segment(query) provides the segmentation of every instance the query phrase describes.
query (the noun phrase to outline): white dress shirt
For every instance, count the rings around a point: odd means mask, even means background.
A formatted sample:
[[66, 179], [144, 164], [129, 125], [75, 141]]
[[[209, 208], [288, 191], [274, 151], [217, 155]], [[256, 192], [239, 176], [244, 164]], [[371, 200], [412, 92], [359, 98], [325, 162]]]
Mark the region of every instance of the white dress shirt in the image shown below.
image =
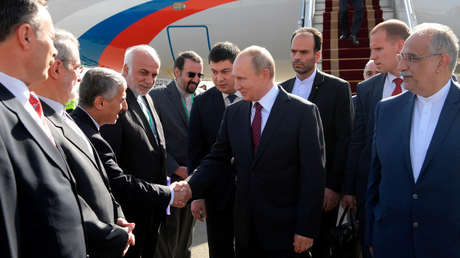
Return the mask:
[[414, 180], [417, 181], [425, 159], [426, 154], [437, 124], [439, 119], [440, 114], [449, 91], [451, 83], [450, 81], [441, 88], [438, 92], [427, 98], [417, 95], [415, 100], [414, 109], [412, 117], [410, 141], [410, 154]]
[[194, 95], [195, 94], [186, 92], [179, 87], [177, 81], [175, 81], [175, 84], [178, 90], [179, 91], [183, 106], [185, 106], [186, 109], [187, 117], [189, 116], [193, 102], [194, 96]]
[[279, 91], [278, 87], [274, 84], [272, 87], [260, 100], [252, 102], [251, 115], [251, 125], [254, 118], [256, 110], [254, 105], [257, 101], [262, 107], [261, 112], [261, 137], [263, 132], [263, 131], [274, 103], [278, 95]]
[[29, 102], [30, 94], [29, 88], [21, 81], [15, 78], [0, 72], [0, 82], [14, 95], [16, 100], [24, 107], [27, 112], [31, 117], [39, 126], [48, 137], [53, 141], [51, 133], [44, 122], [39, 116], [35, 110]]
[[296, 76], [296, 79], [292, 90], [292, 94], [296, 95], [308, 100], [309, 97], [311, 92], [315, 77], [316, 77], [316, 68], [311, 75], [307, 78], [302, 81]]
[[[384, 99], [392, 96], [392, 94], [396, 86], [395, 82], [393, 80], [397, 78], [399, 78], [403, 79], [402, 76], [398, 77], [397, 77], [390, 73], [387, 73], [386, 79], [384, 85], [382, 97], [382, 99]], [[401, 94], [407, 91], [404, 87], [404, 81], [401, 85], [401, 90], [402, 90]]]
[[237, 90], [234, 94], [236, 97], [233, 102], [229, 102], [231, 101], [228, 99], [229, 94], [228, 94], [221, 92], [222, 95], [224, 100], [225, 106], [226, 107], [227, 107], [232, 104], [235, 103], [236, 103], [241, 100], [242, 100], [242, 96], [240, 92], [238, 91]]

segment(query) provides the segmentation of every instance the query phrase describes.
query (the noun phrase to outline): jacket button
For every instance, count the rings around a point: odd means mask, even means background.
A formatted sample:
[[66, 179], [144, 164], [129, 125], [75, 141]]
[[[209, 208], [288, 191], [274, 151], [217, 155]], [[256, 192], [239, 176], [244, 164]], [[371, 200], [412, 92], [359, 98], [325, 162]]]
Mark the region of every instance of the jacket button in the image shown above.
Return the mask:
[[419, 198], [418, 194], [414, 193], [412, 196], [413, 199], [416, 200]]
[[414, 229], [419, 227], [419, 223], [417, 222], [413, 222], [413, 225], [412, 225]]

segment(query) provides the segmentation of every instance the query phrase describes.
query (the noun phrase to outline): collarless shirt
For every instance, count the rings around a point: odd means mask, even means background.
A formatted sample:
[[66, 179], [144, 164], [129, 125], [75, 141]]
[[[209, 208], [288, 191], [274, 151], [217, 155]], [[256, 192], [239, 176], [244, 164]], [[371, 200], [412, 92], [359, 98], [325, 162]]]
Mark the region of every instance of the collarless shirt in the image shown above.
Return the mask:
[[[382, 99], [386, 98], [391, 97], [394, 90], [396, 86], [394, 79], [399, 78], [403, 79], [402, 76], [400, 76], [398, 77], [390, 73], [387, 73], [385, 81], [383, 90]], [[401, 85], [401, 90], [402, 90], [401, 94], [407, 91], [404, 87], [404, 81]]]
[[229, 102], [231, 101], [228, 99], [229, 94], [228, 94], [221, 92], [222, 95], [224, 100], [225, 106], [226, 107], [227, 107], [232, 104], [236, 103], [241, 100], [242, 100], [242, 96], [240, 92], [239, 91], [235, 91], [237, 92], [233, 93], [236, 97], [233, 102]]
[[44, 128], [45, 125], [43, 121], [36, 112], [32, 106], [29, 102], [30, 94], [29, 88], [21, 81], [4, 73], [0, 72], [0, 82], [14, 95], [16, 100], [21, 104], [27, 112], [43, 131], [46, 135], [50, 136], [48, 130]]
[[193, 103], [193, 93], [189, 93], [182, 90], [179, 86], [176, 80], [175, 83], [176, 87], [180, 94], [181, 99], [183, 104], [185, 105], [186, 109], [186, 110], [189, 114]]
[[254, 106], [254, 105], [257, 101], [262, 107], [261, 112], [261, 136], [262, 134], [264, 129], [270, 113], [276, 99], [279, 92], [279, 90], [277, 86], [273, 85], [272, 87], [260, 100], [252, 102], [251, 115], [251, 125], [254, 118], [256, 110]]
[[302, 81], [296, 76], [296, 79], [292, 90], [292, 94], [293, 94], [308, 100], [309, 97], [311, 92], [315, 77], [316, 77], [316, 68], [313, 73], [307, 78]]
[[410, 141], [410, 154], [414, 180], [417, 181], [421, 171], [429, 145], [432, 139], [442, 109], [450, 88], [451, 81], [450, 81], [441, 88], [438, 92], [427, 98], [417, 95], [415, 100], [414, 109], [412, 117]]

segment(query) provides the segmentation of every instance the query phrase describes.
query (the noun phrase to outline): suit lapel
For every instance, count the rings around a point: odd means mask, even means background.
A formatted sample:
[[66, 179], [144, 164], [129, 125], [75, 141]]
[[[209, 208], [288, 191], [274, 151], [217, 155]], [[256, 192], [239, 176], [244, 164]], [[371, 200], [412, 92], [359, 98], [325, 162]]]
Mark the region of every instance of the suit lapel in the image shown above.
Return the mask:
[[75, 180], [69, 175], [69, 171], [67, 170], [67, 166], [62, 155], [56, 147], [52, 143], [48, 137], [25, 109], [4, 86], [0, 82], [0, 98], [8, 109], [12, 112], [15, 113], [19, 120], [24, 126], [25, 128], [43, 151], [62, 171], [64, 176], [72, 182]]
[[286, 92], [291, 93], [292, 93], [293, 88], [295, 83], [296, 77], [293, 78], [287, 81], [287, 83], [286, 83], [284, 88]]
[[410, 94], [408, 98], [408, 103], [404, 104], [401, 110], [401, 114], [402, 114], [401, 118], [402, 131], [401, 129], [402, 148], [404, 155], [404, 164], [406, 167], [406, 171], [409, 171], [410, 182], [414, 182], [413, 172], [410, 154], [410, 140], [411, 130], [412, 118], [415, 101], [415, 95], [409, 93], [406, 94]]
[[377, 79], [375, 83], [372, 87], [372, 106], [375, 107], [378, 102], [382, 99], [383, 95], [383, 91], [386, 78], [387, 75], [386, 74], [377, 75], [380, 77], [375, 79]]
[[450, 89], [440, 114], [439, 119], [429, 146], [426, 154], [425, 159], [420, 172], [420, 176], [419, 180], [421, 180], [426, 172], [428, 165], [433, 158], [433, 157], [439, 150], [441, 148], [445, 138], [448, 134], [451, 127], [455, 120], [459, 116], [460, 106], [459, 104], [460, 100], [460, 91], [459, 86], [451, 82]]
[[276, 98], [262, 133], [258, 148], [257, 148], [252, 166], [253, 167], [255, 166], [273, 137], [273, 135], [276, 131], [281, 124], [282, 126], [282, 122], [286, 114], [288, 113], [285, 108], [286, 108], [285, 101], [288, 101], [288, 97], [286, 92], [279, 86], [279, 92], [277, 98]]
[[168, 85], [166, 90], [168, 94], [167, 94], [172, 104], [172, 108], [174, 108], [184, 123], [185, 127], [187, 127], [188, 121], [187, 116], [185, 112], [185, 105], [182, 100], [179, 92], [177, 88], [176, 83], [174, 80], [173, 82]]
[[254, 156], [252, 140], [251, 119], [251, 102], [241, 100], [244, 102], [241, 109], [241, 113], [239, 117], [243, 117], [242, 124], [238, 129], [245, 130], [245, 133], [244, 131], [240, 134], [241, 138], [239, 142], [246, 144], [245, 148], [247, 152], [247, 156], [249, 157], [249, 160], [253, 160]]
[[308, 100], [314, 103], [316, 103], [316, 99], [318, 94], [319, 88], [323, 83], [324, 81], [324, 77], [323, 73], [318, 70], [317, 71], [312, 87]]
[[159, 138], [158, 141], [160, 142], [154, 141], [157, 145], [157, 147], [161, 146], [163, 147], [158, 149], [162, 152], [166, 145], [165, 142], [165, 138], [162, 126], [161, 121], [157, 112], [156, 111], [154, 104], [149, 94], [143, 97], [147, 104], [150, 111], [155, 124], [155, 127]]

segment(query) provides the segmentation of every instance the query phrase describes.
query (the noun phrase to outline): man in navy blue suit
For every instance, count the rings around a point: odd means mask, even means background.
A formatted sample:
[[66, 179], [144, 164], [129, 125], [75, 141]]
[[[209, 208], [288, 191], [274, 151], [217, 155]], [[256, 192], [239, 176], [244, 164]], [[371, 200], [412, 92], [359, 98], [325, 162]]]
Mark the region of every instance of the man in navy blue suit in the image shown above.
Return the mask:
[[460, 257], [460, 196], [458, 192], [460, 185], [460, 102], [460, 86], [451, 79], [456, 66], [459, 48], [458, 39], [448, 27], [440, 24], [422, 24], [414, 28], [413, 34], [407, 39], [401, 52], [397, 57], [399, 61], [398, 67], [404, 78], [405, 86], [408, 92], [382, 101], [376, 106], [374, 136], [371, 167], [366, 205], [367, 218], [366, 241], [373, 249], [375, 258], [390, 257], [394, 258]]
[[[195, 98], [191, 111], [189, 125], [189, 171], [194, 171], [201, 161], [210, 151], [216, 139], [223, 115], [224, 111], [226, 107], [241, 100], [241, 94], [237, 92], [234, 86], [234, 80], [232, 75], [233, 63], [240, 50], [237, 46], [229, 42], [219, 42], [211, 50], [209, 54], [209, 62], [211, 69], [211, 76], [215, 86]], [[220, 257], [234, 257], [233, 238], [233, 205], [235, 190], [235, 173], [233, 165], [228, 167], [224, 170], [229, 170], [229, 173], [222, 173], [221, 180], [222, 183], [213, 187], [205, 197], [205, 199], [194, 200], [191, 205], [192, 214], [197, 219], [202, 220], [206, 218], [207, 231], [209, 250], [209, 254], [211, 258]]]

